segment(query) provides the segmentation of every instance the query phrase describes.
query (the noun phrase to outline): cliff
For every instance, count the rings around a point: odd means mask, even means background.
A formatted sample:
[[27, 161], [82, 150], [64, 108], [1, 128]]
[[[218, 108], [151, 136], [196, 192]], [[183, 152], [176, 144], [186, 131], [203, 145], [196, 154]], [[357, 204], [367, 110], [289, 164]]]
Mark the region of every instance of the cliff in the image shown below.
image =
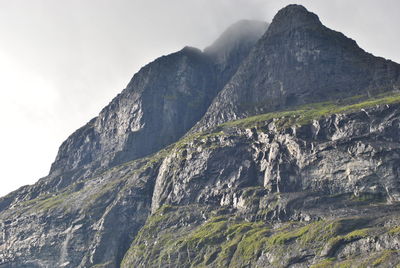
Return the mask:
[[297, 5], [289, 5], [278, 12], [270, 25], [255, 21], [242, 21], [229, 28], [214, 44], [202, 51], [189, 47], [151, 62], [134, 75], [128, 86], [101, 111], [99, 115], [74, 133], [62, 144], [49, 175], [31, 186], [25, 186], [0, 199], [0, 268], [73, 267], [320, 267], [355, 266], [394, 267], [400, 263], [400, 166], [400, 79], [400, 65], [364, 52], [353, 40], [323, 26], [316, 15]]

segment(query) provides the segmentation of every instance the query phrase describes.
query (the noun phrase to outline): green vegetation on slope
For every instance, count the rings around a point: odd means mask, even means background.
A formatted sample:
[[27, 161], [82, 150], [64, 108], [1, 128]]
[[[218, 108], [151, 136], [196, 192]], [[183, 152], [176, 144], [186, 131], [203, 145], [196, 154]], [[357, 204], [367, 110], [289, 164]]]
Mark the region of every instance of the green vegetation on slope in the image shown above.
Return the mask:
[[[196, 261], [200, 264], [218, 263], [222, 265], [251, 265], [259, 254], [267, 249], [272, 249], [278, 255], [282, 253], [287, 245], [295, 242], [302, 246], [308, 245], [312, 240], [327, 244], [333, 249], [338, 245], [369, 235], [370, 230], [359, 227], [349, 231], [339, 231], [340, 220], [332, 223], [316, 222], [302, 226], [291, 225], [285, 229], [271, 231], [271, 227], [262, 222], [246, 222], [236, 219], [223, 218], [206, 221], [204, 226], [194, 230], [187, 228], [187, 233], [174, 234], [161, 232], [160, 237], [161, 241], [154, 252], [142, 251], [144, 255], [148, 254], [148, 258], [158, 256], [154, 261], [162, 262], [167, 258], [173, 261], [175, 249], [186, 251], [187, 256], [191, 256], [199, 248], [204, 249], [204, 254]], [[197, 133], [187, 136], [170, 146], [149, 157], [125, 163], [96, 175], [99, 178], [112, 172], [121, 173], [112, 180], [98, 179], [100, 183], [90, 189], [84, 188], [76, 191], [76, 185], [72, 185], [57, 194], [51, 194], [40, 196], [34, 199], [21, 202], [17, 205], [24, 209], [30, 209], [40, 211], [47, 211], [55, 209], [67, 210], [77, 196], [85, 196], [85, 205], [91, 209], [98, 204], [104, 205], [107, 196], [122, 189], [127, 178], [136, 172], [143, 172], [148, 168], [156, 166], [167, 156], [174, 151], [183, 155], [184, 151], [191, 143], [203, 145], [209, 149], [218, 146], [210, 142], [226, 135], [225, 128], [236, 127], [245, 128], [263, 125], [267, 121], [275, 119], [277, 126], [284, 128], [295, 124], [300, 125], [310, 123], [314, 120], [336, 113], [347, 113], [379, 105], [400, 103], [400, 94], [393, 94], [367, 99], [359, 97], [339, 103], [328, 102], [305, 105], [296, 110], [271, 113], [255, 116], [240, 120], [225, 123], [209, 132]], [[160, 229], [158, 225], [168, 219], [173, 223], [174, 217], [170, 218], [166, 215], [171, 213], [154, 214], [142, 231], [142, 234], [148, 234]], [[381, 201], [382, 197], [370, 194], [354, 197], [353, 202]], [[249, 200], [259, 200], [257, 193], [264, 189], [249, 189], [244, 195], [250, 196]], [[397, 236], [400, 232], [398, 227], [390, 230], [389, 234]], [[323, 247], [319, 245], [314, 251], [319, 254]], [[137, 246], [133, 251], [137, 253], [144, 245]], [[124, 168], [131, 169], [126, 173], [122, 172]]]
[[[386, 263], [398, 251], [377, 251], [367, 257], [354, 255], [344, 259], [335, 259], [335, 252], [338, 248], [365, 238], [374, 237], [378, 234], [390, 233], [390, 228], [384, 228], [380, 230], [370, 227], [371, 219], [358, 217], [327, 220], [321, 220], [310, 222], [288, 222], [277, 225], [261, 221], [249, 222], [245, 220], [238, 214], [230, 214], [216, 215], [211, 212], [207, 213], [208, 220], [201, 220], [197, 213], [205, 208], [195, 205], [178, 207], [164, 206], [149, 218], [146, 224], [139, 233], [123, 260], [122, 267], [157, 267], [161, 266], [180, 267], [255, 267], [260, 257], [268, 252], [268, 262], [275, 267], [286, 267], [289, 260], [306, 253], [310, 262], [317, 261], [313, 267], [351, 267], [346, 265], [350, 263]], [[188, 218], [194, 221], [185, 222]]]
[[391, 93], [391, 95], [386, 94], [367, 99], [363, 96], [354, 97], [344, 100], [340, 103], [331, 102], [314, 103], [301, 106], [294, 110], [275, 112], [268, 113], [254, 116], [239, 120], [227, 122], [221, 125], [221, 127], [240, 127], [247, 128], [256, 126], [270, 120], [275, 119], [278, 127], [285, 128], [294, 125], [303, 125], [311, 123], [313, 120], [317, 120], [323, 117], [338, 113], [348, 113], [380, 105], [398, 103], [400, 102], [400, 93]]

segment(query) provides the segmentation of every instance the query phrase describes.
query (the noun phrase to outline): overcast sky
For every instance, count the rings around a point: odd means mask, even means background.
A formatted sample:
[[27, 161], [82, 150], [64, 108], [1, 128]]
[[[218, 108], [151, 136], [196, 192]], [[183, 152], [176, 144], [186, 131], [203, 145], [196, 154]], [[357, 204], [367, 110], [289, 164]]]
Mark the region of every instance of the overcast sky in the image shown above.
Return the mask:
[[274, 0], [96, 0], [0, 0], [0, 161], [1, 165], [0, 186], [0, 196], [27, 184], [31, 184], [46, 175], [61, 143], [74, 131], [96, 115], [118, 93], [124, 88], [134, 73], [142, 66], [160, 56], [176, 51], [187, 45], [203, 48], [211, 43], [226, 27], [240, 19], [254, 19], [270, 21], [279, 9], [290, 3], [300, 3], [318, 15], [325, 25], [339, 31], [356, 40], [361, 47], [371, 53], [400, 62], [400, 15], [400, 0], [332, 0], [328, 1], [314, 0], [296, 1]]

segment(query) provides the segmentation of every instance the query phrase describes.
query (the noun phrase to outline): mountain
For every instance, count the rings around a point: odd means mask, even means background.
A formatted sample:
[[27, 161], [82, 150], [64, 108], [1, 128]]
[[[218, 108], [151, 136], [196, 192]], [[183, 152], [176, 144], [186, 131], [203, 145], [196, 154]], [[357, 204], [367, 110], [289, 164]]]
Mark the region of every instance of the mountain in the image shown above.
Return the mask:
[[155, 152], [180, 138], [204, 113], [218, 91], [216, 84], [216, 76], [212, 63], [197, 49], [186, 47], [180, 51], [160, 58], [142, 68], [132, 79], [125, 90], [120, 94], [106, 107], [100, 112], [99, 116], [77, 131], [62, 144], [56, 159], [51, 168], [51, 173], [61, 173], [79, 168], [97, 161], [99, 166], [111, 166], [142, 157]]
[[198, 125], [196, 131], [228, 121], [243, 118], [248, 116], [287, 108], [311, 102], [338, 99], [361, 94], [375, 94], [387, 91], [400, 89], [400, 64], [381, 58], [375, 57], [359, 48], [355, 41], [322, 25], [317, 15], [307, 11], [304, 7], [297, 5], [291, 5], [277, 12], [268, 30], [262, 37], [238, 71], [213, 102], [203, 119]]
[[332, 110], [319, 117], [323, 107], [312, 106], [289, 113], [285, 112], [247, 118], [224, 125], [206, 134], [194, 136], [173, 148], [162, 162], [157, 176], [152, 199], [153, 212], [139, 232], [123, 260], [122, 267], [235, 267], [332, 267], [348, 267], [352, 264], [360, 268], [375, 263], [377, 267], [393, 267], [400, 262], [399, 245], [400, 196], [399, 174], [400, 140], [398, 134], [400, 127], [400, 95], [343, 106], [329, 105]]
[[[108, 263], [113, 267], [118, 265], [134, 236], [150, 212], [155, 171], [141, 170], [148, 159], [139, 159], [150, 155], [178, 140], [203, 116], [214, 97], [221, 90], [223, 82], [229, 80], [255, 43], [267, 28], [267, 24], [259, 21], [241, 21], [232, 26], [211, 46], [204, 53], [196, 48], [186, 47], [180, 51], [157, 59], [144, 67], [135, 75], [125, 89], [104, 108], [98, 116], [76, 131], [62, 144], [48, 176], [32, 186], [26, 186], [0, 199], [0, 219], [3, 238], [0, 242], [0, 267], [86, 267], [103, 262]], [[130, 174], [136, 168], [144, 173], [134, 179]], [[25, 232], [31, 232], [32, 243], [25, 243]], [[69, 200], [67, 207], [59, 207], [65, 200]], [[130, 183], [124, 179], [120, 176], [128, 176]], [[79, 199], [70, 200], [73, 195]], [[113, 170], [118, 173], [108, 173]], [[112, 188], [119, 186], [119, 190]], [[122, 190], [126, 186], [126, 192]]]
[[[71, 135], [61, 146], [55, 161], [52, 165], [50, 176], [56, 177], [58, 187], [67, 185], [75, 179], [71, 177], [71, 173], [84, 167], [93, 170], [101, 168], [107, 168], [154, 153], [182, 137], [205, 113], [211, 102], [222, 87], [236, 71], [241, 62], [248, 54], [254, 44], [266, 30], [268, 24], [258, 21], [240, 21], [223, 33], [220, 38], [203, 53], [196, 48], [186, 47], [180, 51], [160, 58], [142, 68], [132, 79], [125, 89], [94, 119]], [[78, 177], [83, 175], [79, 173]]]
[[203, 51], [189, 47], [151, 62], [134, 75], [128, 86], [101, 111], [99, 115], [74, 133], [62, 144], [48, 176], [31, 186], [25, 186], [0, 199], [0, 268], [49, 267], [289, 267], [396, 267], [400, 262], [400, 137], [400, 65], [364, 52], [353, 40], [323, 26], [316, 15], [297, 5], [289, 5], [278, 12], [270, 25], [256, 21], [241, 21], [231, 26], [210, 46]]

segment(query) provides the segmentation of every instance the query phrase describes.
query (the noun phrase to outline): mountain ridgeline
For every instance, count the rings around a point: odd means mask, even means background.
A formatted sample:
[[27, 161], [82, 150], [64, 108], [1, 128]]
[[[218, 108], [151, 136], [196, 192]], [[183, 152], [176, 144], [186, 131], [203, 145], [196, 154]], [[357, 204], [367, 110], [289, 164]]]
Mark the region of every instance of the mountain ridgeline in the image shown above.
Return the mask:
[[338, 99], [361, 94], [371, 94], [400, 89], [399, 70], [399, 65], [395, 63], [382, 58], [378, 58], [364, 51], [352, 40], [340, 33], [323, 26], [316, 15], [307, 11], [304, 7], [299, 6], [280, 10], [274, 18], [268, 30], [257, 43], [247, 59], [243, 63], [237, 72], [215, 99], [196, 130], [252, 115], [274, 111], [313, 102]]
[[232, 26], [212, 45], [206, 49], [204, 53], [195, 48], [187, 47], [178, 52], [160, 58], [142, 68], [132, 79], [125, 90], [120, 94], [95, 118], [68, 138], [61, 146], [55, 162], [53, 163], [50, 173], [59, 175], [68, 172], [87, 166], [94, 168], [113, 166], [119, 164], [151, 154], [176, 141], [184, 135], [194, 124], [200, 120], [217, 94], [236, 71], [243, 59], [247, 57], [251, 49], [267, 28], [267, 24], [263, 22], [243, 20]]
[[289, 5], [278, 12], [271, 23], [243, 20], [231, 26], [211, 45], [203, 51], [190, 47], [157, 59], [142, 68], [132, 79], [124, 90], [92, 120], [72, 134], [61, 146], [48, 176], [31, 186], [25, 186], [0, 199], [0, 268], [85, 267], [107, 268], [122, 267], [395, 267], [400, 264], [400, 92], [400, 64], [366, 53], [351, 39], [322, 25], [318, 17], [299, 5]]

